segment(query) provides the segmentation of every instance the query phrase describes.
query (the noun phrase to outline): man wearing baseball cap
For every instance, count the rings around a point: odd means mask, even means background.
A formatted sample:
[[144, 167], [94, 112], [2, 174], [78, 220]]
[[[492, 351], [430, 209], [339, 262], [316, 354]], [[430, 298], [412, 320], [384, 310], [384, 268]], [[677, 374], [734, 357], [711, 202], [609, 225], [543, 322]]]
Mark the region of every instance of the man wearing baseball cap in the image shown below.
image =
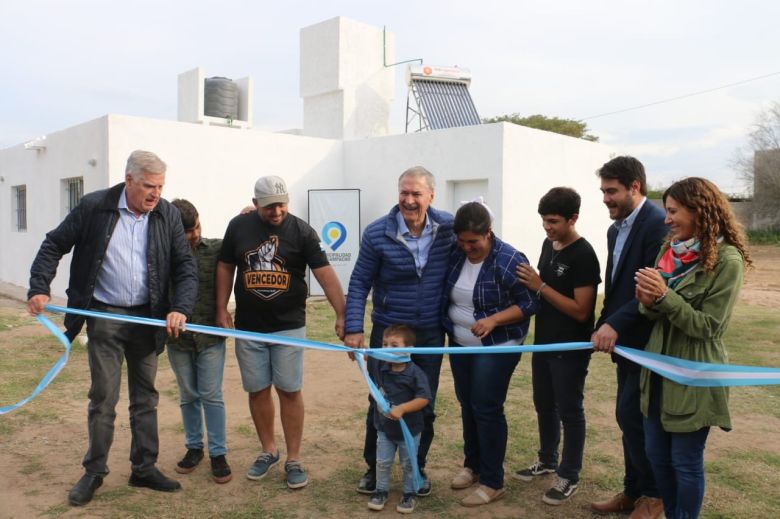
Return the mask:
[[[233, 328], [233, 321], [227, 309], [234, 273], [238, 270], [234, 288], [236, 304], [235, 325], [237, 329], [305, 339], [305, 305], [308, 292], [305, 277], [307, 265], [322, 287], [336, 314], [335, 332], [343, 340], [345, 299], [339, 281], [322, 248], [316, 232], [304, 221], [288, 212], [289, 195], [285, 181], [277, 176], [263, 176], [256, 181], [253, 203], [257, 210], [231, 219], [225, 234], [216, 270], [216, 322], [219, 327]], [[280, 404], [280, 414], [287, 450], [287, 459], [284, 465], [288, 487], [293, 489], [305, 487], [309, 480], [300, 455], [304, 416], [303, 398], [301, 393], [303, 373], [303, 352], [302, 348], [236, 338], [235, 348], [244, 388], [249, 394], [250, 412], [263, 450], [248, 471], [247, 479], [260, 480], [281, 460], [274, 436], [274, 405], [270, 385], [276, 388]]]

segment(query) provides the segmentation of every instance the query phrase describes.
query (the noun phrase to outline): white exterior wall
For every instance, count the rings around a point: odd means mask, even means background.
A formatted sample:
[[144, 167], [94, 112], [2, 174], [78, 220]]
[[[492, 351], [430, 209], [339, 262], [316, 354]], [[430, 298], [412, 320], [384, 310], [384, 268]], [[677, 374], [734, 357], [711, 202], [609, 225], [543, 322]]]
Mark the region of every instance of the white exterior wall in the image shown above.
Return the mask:
[[126, 158], [134, 149], [146, 149], [157, 153], [168, 167], [163, 195], [166, 199], [186, 198], [198, 208], [204, 237], [221, 238], [228, 223], [244, 207], [252, 204], [255, 182], [260, 176], [279, 175], [286, 180], [290, 194], [290, 212], [304, 219], [308, 218], [307, 189], [341, 187], [343, 180], [341, 143], [337, 141], [258, 131], [238, 131], [233, 129], [124, 116], [110, 115], [109, 120], [109, 153], [111, 165], [110, 185], [123, 181]]
[[[392, 206], [398, 203], [398, 177], [408, 168], [418, 165], [423, 166], [436, 176], [436, 188], [433, 206], [451, 212], [457, 209], [457, 202], [453, 204], [451, 190], [451, 181], [485, 178], [489, 180], [489, 192], [485, 194], [487, 201], [500, 200], [501, 178], [501, 125], [484, 125], [448, 129], [345, 142], [345, 157], [346, 187], [361, 189], [361, 222], [364, 227], [373, 220], [387, 213]], [[492, 204], [496, 211], [500, 212], [500, 202]]]
[[494, 228], [498, 236], [526, 254], [532, 264], [536, 265], [545, 234], [537, 210], [539, 199], [553, 186], [567, 186], [576, 189], [582, 198], [581, 215], [577, 225], [578, 233], [587, 238], [597, 252], [603, 270], [606, 264], [606, 231], [611, 222], [603, 205], [595, 171], [614, 154], [614, 150], [604, 145], [506, 123], [498, 123], [345, 142], [346, 187], [361, 189], [361, 223], [363, 227], [384, 214], [397, 202], [397, 179], [404, 169], [421, 164], [435, 175], [437, 182], [433, 206], [454, 213], [462, 201], [453, 197], [453, 182], [487, 179], [487, 191], [481, 194], [496, 216]]
[[[610, 222], [601, 201], [595, 170], [610, 158], [612, 150], [606, 146], [504, 123], [465, 127], [360, 140], [342, 141], [257, 131], [239, 131], [235, 129], [116, 115], [110, 115], [48, 136], [46, 152], [25, 151], [22, 145], [0, 151], [0, 168], [3, 209], [0, 213], [0, 279], [26, 287], [31, 262], [45, 234], [60, 222], [60, 179], [84, 175], [84, 193], [122, 183], [127, 156], [135, 149], [153, 150], [169, 165], [163, 195], [167, 199], [188, 198], [200, 211], [204, 237], [221, 237], [230, 219], [252, 201], [254, 181], [260, 176], [272, 174], [284, 177], [291, 193], [290, 212], [308, 220], [307, 189], [360, 188], [362, 229], [397, 203], [397, 178], [407, 168], [421, 164], [437, 176], [435, 207], [454, 213], [460, 202], [456, 193], [456, 182], [482, 181], [486, 189], [482, 194], [497, 216], [494, 227], [500, 237], [528, 255], [535, 265], [544, 235], [536, 210], [539, 198], [552, 186], [565, 185], [576, 188], [584, 201], [577, 230], [593, 244], [604, 268], [606, 261], [606, 229]], [[28, 208], [28, 232], [11, 232], [11, 186], [27, 184]], [[62, 262], [52, 291], [63, 296], [68, 276], [67, 259]], [[94, 157], [96, 166], [87, 164]]]
[[[41, 151], [27, 150], [22, 144], [0, 150], [0, 176], [4, 178], [0, 185], [0, 279], [22, 286], [28, 286], [31, 263], [46, 233], [59, 225], [63, 212], [61, 190], [61, 179], [83, 176], [85, 193], [105, 187], [107, 178], [107, 116], [100, 118], [48, 135], [45, 141], [46, 149]], [[27, 231], [16, 232], [16, 219], [12, 212], [12, 186], [26, 185]], [[52, 293], [63, 296], [67, 285], [71, 254], [67, 254], [62, 260], [58, 269], [58, 275], [52, 285]], [[94, 159], [95, 166], [89, 163]]]
[[611, 221], [599, 190], [600, 182], [595, 172], [614, 155], [614, 150], [607, 146], [557, 134], [528, 128], [508, 123], [500, 123], [504, 131], [503, 154], [504, 179], [502, 192], [504, 224], [502, 230], [508, 241], [524, 252], [533, 266], [537, 264], [545, 234], [541, 225], [541, 218], [537, 212], [539, 199], [552, 187], [562, 186], [574, 188], [580, 195], [582, 200], [580, 214], [576, 227], [580, 235], [586, 238], [594, 248], [599, 258], [603, 276], [607, 258], [607, 248], [606, 233]]

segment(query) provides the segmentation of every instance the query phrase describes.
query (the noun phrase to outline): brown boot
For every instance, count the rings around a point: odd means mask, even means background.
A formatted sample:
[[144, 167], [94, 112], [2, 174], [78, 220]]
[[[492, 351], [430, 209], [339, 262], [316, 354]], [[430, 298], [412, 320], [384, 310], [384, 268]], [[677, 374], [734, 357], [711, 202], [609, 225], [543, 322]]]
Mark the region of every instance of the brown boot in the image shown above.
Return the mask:
[[657, 519], [662, 517], [664, 509], [663, 508], [663, 503], [661, 499], [651, 497], [643, 496], [636, 500], [634, 506], [634, 510], [629, 517], [629, 519]]
[[591, 503], [591, 510], [596, 513], [601, 514], [623, 513], [627, 513], [634, 510], [634, 500], [627, 496], [622, 492], [607, 500]]

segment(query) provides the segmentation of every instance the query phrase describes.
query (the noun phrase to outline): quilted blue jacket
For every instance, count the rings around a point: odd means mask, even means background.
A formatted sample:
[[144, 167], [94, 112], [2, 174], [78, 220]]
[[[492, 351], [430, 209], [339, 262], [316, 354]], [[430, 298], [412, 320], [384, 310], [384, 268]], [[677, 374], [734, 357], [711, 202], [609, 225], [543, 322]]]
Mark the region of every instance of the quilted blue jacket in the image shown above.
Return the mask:
[[427, 214], [433, 229], [433, 240], [426, 265], [421, 276], [417, 271], [412, 253], [400, 237], [396, 217], [399, 210], [397, 204], [388, 214], [371, 223], [364, 231], [357, 261], [349, 282], [346, 306], [345, 333], [358, 333], [363, 331], [365, 309], [368, 292], [373, 289], [371, 318], [373, 323], [381, 325], [404, 324], [414, 327], [424, 328], [440, 326], [440, 303], [444, 288], [449, 256], [455, 243], [455, 237], [452, 228], [453, 218], [451, 214], [428, 207]]

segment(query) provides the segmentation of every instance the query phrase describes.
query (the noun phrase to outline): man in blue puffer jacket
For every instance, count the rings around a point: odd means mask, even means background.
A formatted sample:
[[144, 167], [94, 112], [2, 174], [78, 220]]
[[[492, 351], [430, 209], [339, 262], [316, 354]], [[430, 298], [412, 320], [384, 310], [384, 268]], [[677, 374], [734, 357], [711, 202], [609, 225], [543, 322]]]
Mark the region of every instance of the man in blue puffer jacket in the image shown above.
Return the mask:
[[[430, 207], [434, 197], [435, 180], [432, 174], [420, 165], [405, 171], [399, 178], [399, 203], [390, 210], [389, 214], [371, 223], [364, 231], [358, 258], [350, 280], [346, 304], [345, 345], [352, 347], [364, 347], [364, 315], [368, 292], [373, 289], [372, 328], [369, 343], [370, 348], [381, 347], [384, 329], [393, 324], [406, 324], [414, 329], [418, 345], [431, 346], [443, 346], [445, 337], [441, 322], [439, 305], [444, 288], [449, 255], [455, 243], [452, 227], [453, 218], [451, 214]], [[424, 410], [424, 427], [417, 456], [419, 467], [423, 471], [434, 434], [433, 423], [435, 419], [434, 408], [441, 364], [441, 355], [413, 355], [412, 359], [425, 373], [428, 378], [432, 398]], [[364, 458], [369, 468], [360, 481], [357, 489], [359, 493], [370, 494], [375, 490], [376, 438], [377, 434], [373, 424], [373, 401], [369, 398], [364, 449]], [[418, 495], [423, 496], [431, 494], [430, 480], [425, 476], [425, 483]]]

